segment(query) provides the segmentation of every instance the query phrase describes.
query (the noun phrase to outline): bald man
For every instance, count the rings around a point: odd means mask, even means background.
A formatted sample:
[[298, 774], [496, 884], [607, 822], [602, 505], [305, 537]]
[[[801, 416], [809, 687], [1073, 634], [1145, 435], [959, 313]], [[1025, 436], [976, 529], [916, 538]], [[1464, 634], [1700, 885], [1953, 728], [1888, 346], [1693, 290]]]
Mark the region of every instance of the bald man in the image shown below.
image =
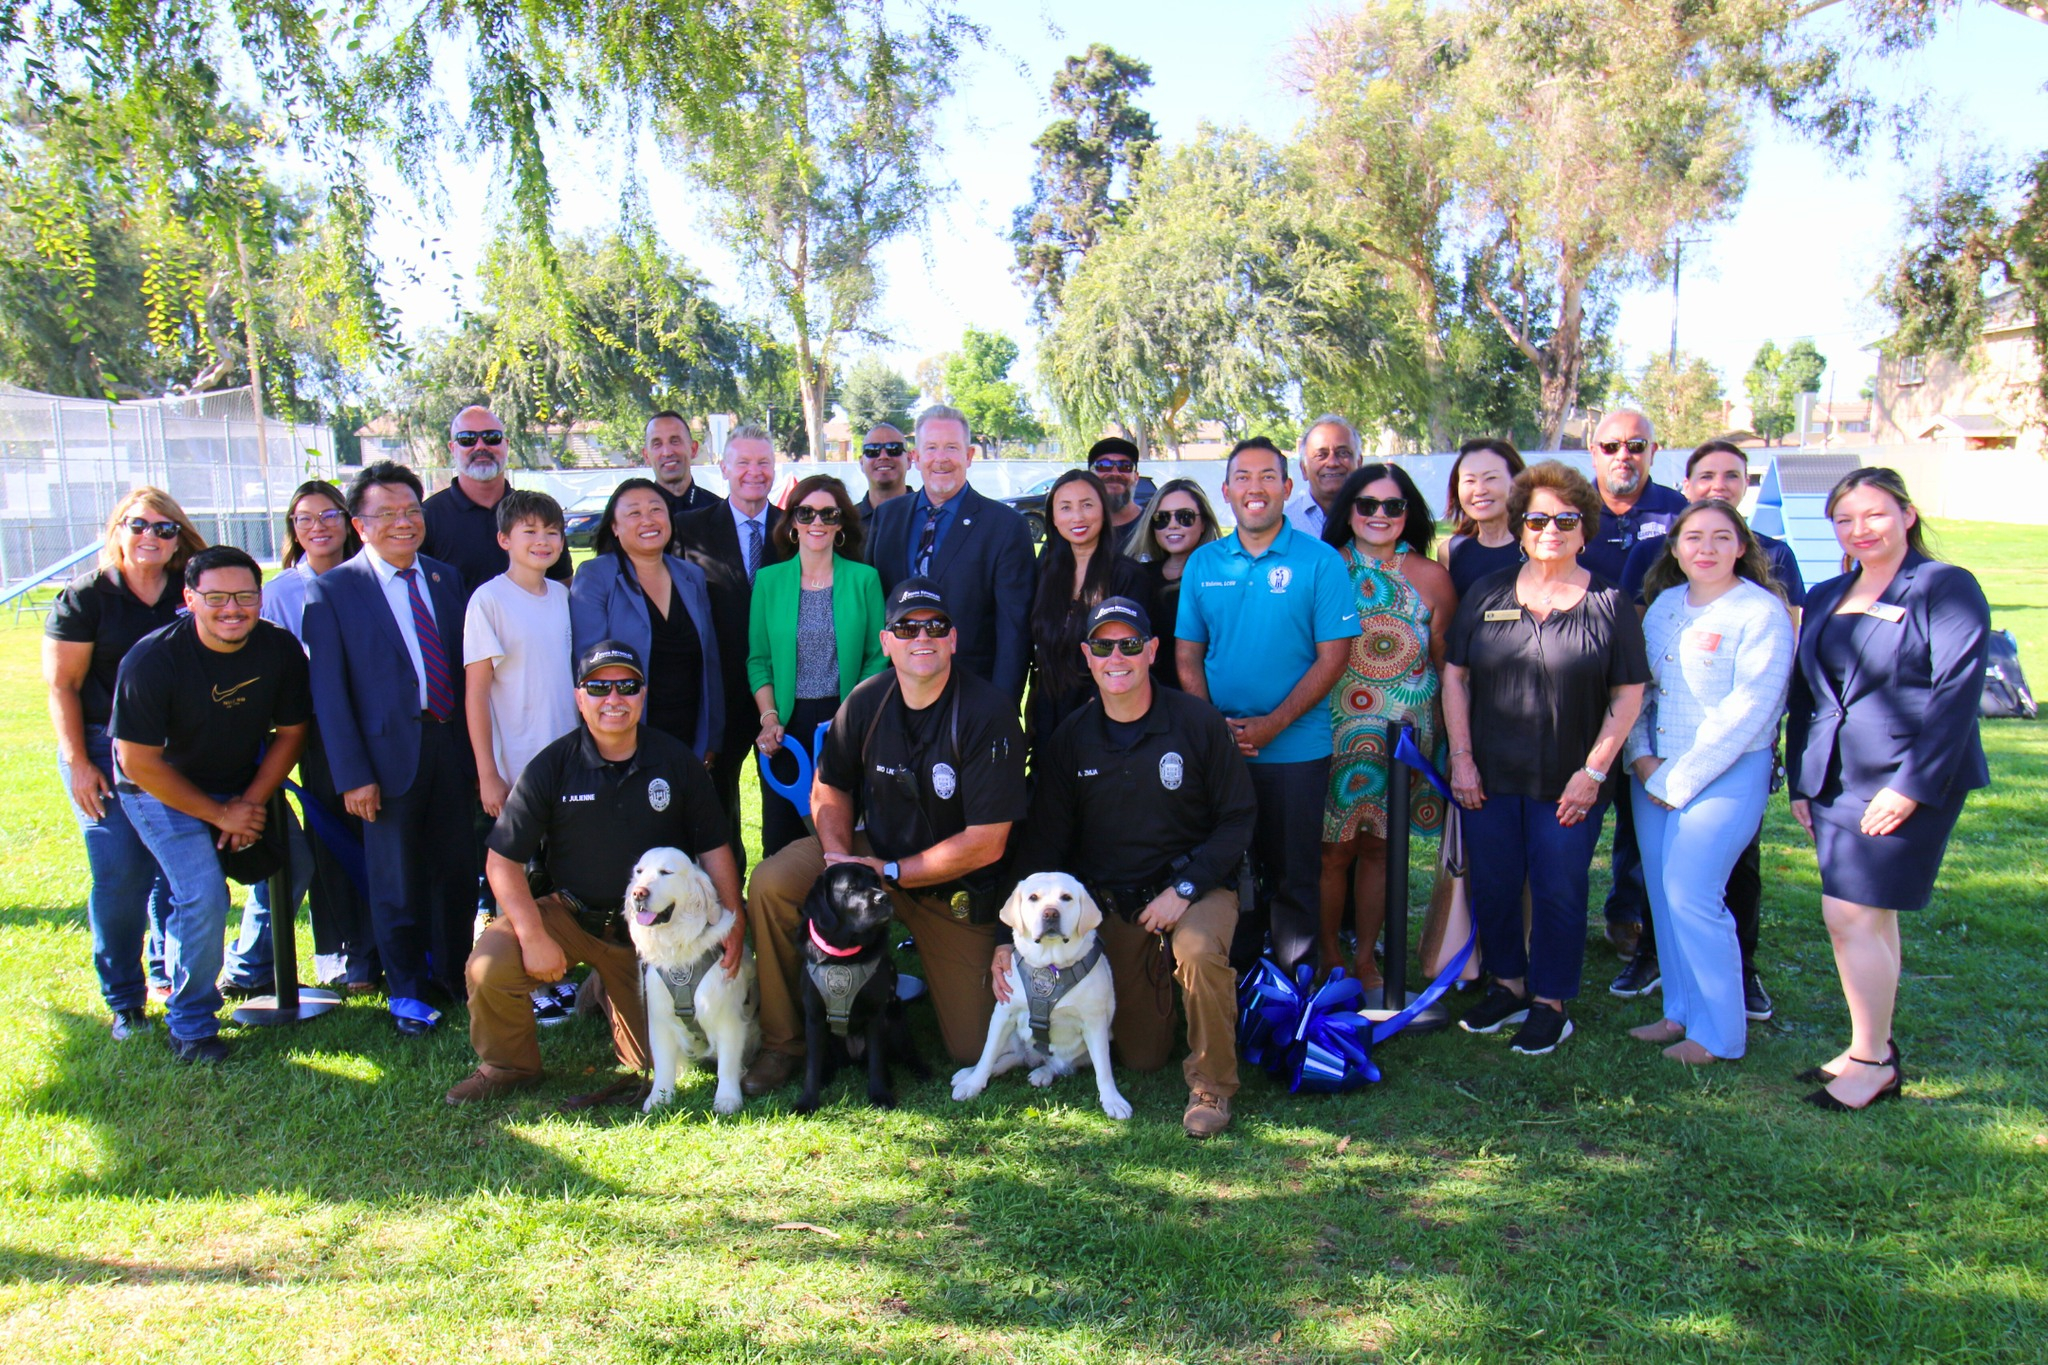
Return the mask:
[[[499, 544], [495, 510], [509, 487], [506, 476], [510, 457], [509, 434], [489, 406], [476, 405], [462, 409], [451, 422], [447, 448], [456, 477], [450, 485], [424, 500], [425, 534], [420, 552], [459, 570], [464, 599], [484, 583], [506, 571], [510, 557]], [[547, 577], [567, 583], [574, 573], [566, 553], [547, 572]]]

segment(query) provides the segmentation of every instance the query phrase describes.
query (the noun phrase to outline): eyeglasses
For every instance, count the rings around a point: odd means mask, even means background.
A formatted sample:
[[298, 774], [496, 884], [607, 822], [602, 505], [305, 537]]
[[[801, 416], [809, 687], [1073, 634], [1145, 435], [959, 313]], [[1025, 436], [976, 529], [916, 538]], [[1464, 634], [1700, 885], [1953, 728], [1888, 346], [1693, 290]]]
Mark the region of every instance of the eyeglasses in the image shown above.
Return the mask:
[[1630, 438], [1625, 440], [1611, 440], [1598, 442], [1596, 448], [1606, 455], [1613, 456], [1625, 448], [1630, 455], [1640, 455], [1646, 452], [1651, 442], [1644, 438]]
[[1182, 527], [1192, 527], [1200, 523], [1202, 516], [1199, 510], [1190, 508], [1162, 509], [1152, 515], [1151, 524], [1155, 530], [1164, 530], [1170, 525], [1178, 525]]
[[397, 521], [424, 521], [423, 507], [415, 504], [409, 507], [396, 509], [387, 509], [374, 513], [360, 514], [358, 519], [380, 526], [385, 526]]
[[928, 639], [938, 639], [949, 635], [953, 629], [953, 623], [946, 617], [934, 617], [921, 620], [903, 620], [888, 626], [888, 632], [898, 639], [906, 641], [914, 639], [921, 633]]
[[861, 448], [862, 458], [869, 459], [882, 456], [901, 457], [907, 448], [904, 442], [885, 442], [883, 443], [864, 443]]
[[182, 528], [175, 521], [153, 521], [140, 517], [132, 517], [122, 523], [126, 530], [137, 535], [150, 534], [161, 540], [175, 540], [180, 536]]
[[346, 515], [344, 511], [334, 508], [316, 513], [296, 513], [291, 516], [290, 523], [295, 530], [305, 531], [321, 527], [332, 527], [338, 524]]
[[1127, 637], [1115, 639], [1089, 639], [1083, 642], [1089, 654], [1098, 659], [1109, 658], [1113, 652], [1128, 657], [1135, 657], [1141, 654], [1149, 641], [1148, 637]]
[[227, 607], [230, 603], [245, 608], [254, 608], [260, 606], [261, 590], [234, 591], [215, 591], [201, 592], [196, 594], [208, 608], [219, 609]]
[[842, 523], [843, 515], [842, 510], [836, 506], [819, 508], [806, 505], [791, 509], [790, 516], [798, 525], [809, 525], [815, 522], [828, 526], [836, 526]]
[[1554, 514], [1528, 513], [1523, 516], [1522, 521], [1525, 528], [1540, 532], [1554, 524], [1559, 531], [1568, 532], [1578, 529], [1583, 522], [1583, 514], [1576, 512]]
[[487, 446], [499, 446], [504, 443], [505, 433], [500, 428], [478, 432], [467, 430], [453, 432], [452, 439], [457, 445], [465, 449], [472, 448], [480, 442]]
[[1127, 457], [1099, 457], [1092, 462], [1092, 469], [1100, 473], [1129, 473], [1135, 471], [1136, 462]]
[[630, 697], [638, 695], [643, 689], [644, 684], [642, 679], [619, 679], [615, 680], [587, 680], [581, 684], [581, 690], [587, 695], [593, 698], [605, 698], [615, 693], [621, 697]]
[[1352, 506], [1358, 515], [1370, 517], [1383, 512], [1388, 516], [1399, 517], [1405, 515], [1410, 501], [1405, 497], [1382, 498], [1369, 496], [1356, 497]]

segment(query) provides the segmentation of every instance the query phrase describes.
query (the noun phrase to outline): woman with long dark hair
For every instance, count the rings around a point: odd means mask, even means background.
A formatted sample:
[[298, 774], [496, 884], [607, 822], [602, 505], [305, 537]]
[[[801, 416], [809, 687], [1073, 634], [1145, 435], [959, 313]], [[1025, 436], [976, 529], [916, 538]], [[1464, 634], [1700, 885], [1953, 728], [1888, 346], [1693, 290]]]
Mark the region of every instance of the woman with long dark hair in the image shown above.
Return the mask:
[[1173, 478], [1160, 485], [1137, 523], [1138, 528], [1126, 544], [1125, 555], [1146, 566], [1151, 580], [1153, 628], [1160, 645], [1152, 668], [1153, 682], [1179, 689], [1180, 684], [1176, 654], [1176, 626], [1182, 573], [1190, 553], [1220, 536], [1216, 515], [1203, 489], [1194, 479]]
[[1514, 480], [1527, 466], [1512, 441], [1484, 436], [1462, 443], [1447, 480], [1446, 517], [1454, 523], [1453, 533], [1446, 542], [1440, 558], [1461, 598], [1482, 577], [1520, 564], [1522, 549], [1510, 523], [1508, 503]]
[[1030, 617], [1033, 651], [1030, 692], [1026, 712], [1033, 753], [1065, 718], [1093, 696], [1093, 682], [1083, 660], [1082, 634], [1088, 612], [1105, 597], [1128, 596], [1145, 604], [1150, 615], [1151, 583], [1138, 562], [1115, 553], [1108, 532], [1107, 493], [1100, 479], [1087, 469], [1074, 469], [1058, 477], [1045, 501], [1048, 535], [1039, 559], [1038, 583]]
[[1852, 1111], [1900, 1094], [1904, 1072], [1892, 1031], [1901, 959], [1899, 915], [1926, 907], [1967, 794], [1991, 780], [1977, 727], [1990, 630], [1987, 600], [1972, 574], [1930, 555], [1918, 510], [1896, 471], [1865, 466], [1838, 481], [1825, 505], [1850, 570], [1808, 591], [1791, 690], [1785, 752], [1793, 815], [1816, 841], [1823, 909], [1853, 1028], [1848, 1048], [1801, 1078], [1825, 1084], [1806, 1098], [1824, 1109]]

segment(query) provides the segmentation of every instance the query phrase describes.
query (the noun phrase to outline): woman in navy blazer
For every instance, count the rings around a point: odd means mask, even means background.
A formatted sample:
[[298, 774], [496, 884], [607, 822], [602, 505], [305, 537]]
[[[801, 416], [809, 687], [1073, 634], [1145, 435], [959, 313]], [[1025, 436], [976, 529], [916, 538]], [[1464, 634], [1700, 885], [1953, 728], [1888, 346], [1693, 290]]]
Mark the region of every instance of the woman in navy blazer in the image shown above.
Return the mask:
[[1971, 573], [1928, 556], [1919, 517], [1899, 476], [1889, 468], [1865, 467], [1845, 476], [1828, 496], [1827, 511], [1844, 551], [1857, 567], [1809, 591], [1789, 701], [1787, 764], [1793, 814], [1816, 841], [1827, 924], [1852, 1019], [1851, 1045], [1828, 1064], [1801, 1075], [1827, 1084], [1806, 1098], [1825, 1109], [1855, 1110], [1899, 1093], [1904, 1075], [1891, 1031], [1901, 958], [1898, 911], [1924, 909], [1967, 793], [1990, 783], [1977, 723], [1990, 627], [1987, 601]]
[[[667, 503], [657, 485], [647, 478], [629, 478], [614, 490], [595, 538], [596, 555], [579, 567], [570, 589], [572, 647], [576, 656], [597, 642], [611, 638], [633, 645], [646, 665], [649, 692], [648, 723], [653, 725], [657, 700], [678, 681], [658, 675], [655, 626], [649, 603], [662, 612], [666, 640], [679, 640], [686, 658], [690, 642], [678, 627], [695, 634], [696, 676], [683, 684], [696, 692], [695, 718], [688, 734], [675, 734], [707, 761], [725, 723], [717, 638], [713, 628], [704, 571], [666, 551], [673, 534]], [[686, 619], [675, 619], [678, 603]]]

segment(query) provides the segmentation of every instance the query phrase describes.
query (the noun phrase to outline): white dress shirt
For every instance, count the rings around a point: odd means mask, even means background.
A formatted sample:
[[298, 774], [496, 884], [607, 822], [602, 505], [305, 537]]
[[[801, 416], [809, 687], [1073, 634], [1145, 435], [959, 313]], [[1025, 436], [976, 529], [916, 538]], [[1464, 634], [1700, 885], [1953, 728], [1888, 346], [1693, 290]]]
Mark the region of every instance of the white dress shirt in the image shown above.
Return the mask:
[[[392, 612], [412, 661], [417, 681], [421, 711], [429, 708], [423, 653], [418, 639], [407, 583], [398, 576], [401, 570], [382, 559], [367, 543], [361, 551], [379, 578], [387, 604]], [[429, 616], [433, 617], [433, 600], [424, 569], [417, 579]], [[460, 685], [451, 672], [451, 686]], [[446, 654], [445, 631], [442, 631], [444, 656]], [[436, 630], [441, 631], [441, 623], [435, 618]]]
[[1323, 509], [1316, 501], [1311, 492], [1304, 490], [1295, 495], [1285, 504], [1284, 511], [1288, 523], [1297, 530], [1315, 539], [1321, 539], [1327, 518]]

